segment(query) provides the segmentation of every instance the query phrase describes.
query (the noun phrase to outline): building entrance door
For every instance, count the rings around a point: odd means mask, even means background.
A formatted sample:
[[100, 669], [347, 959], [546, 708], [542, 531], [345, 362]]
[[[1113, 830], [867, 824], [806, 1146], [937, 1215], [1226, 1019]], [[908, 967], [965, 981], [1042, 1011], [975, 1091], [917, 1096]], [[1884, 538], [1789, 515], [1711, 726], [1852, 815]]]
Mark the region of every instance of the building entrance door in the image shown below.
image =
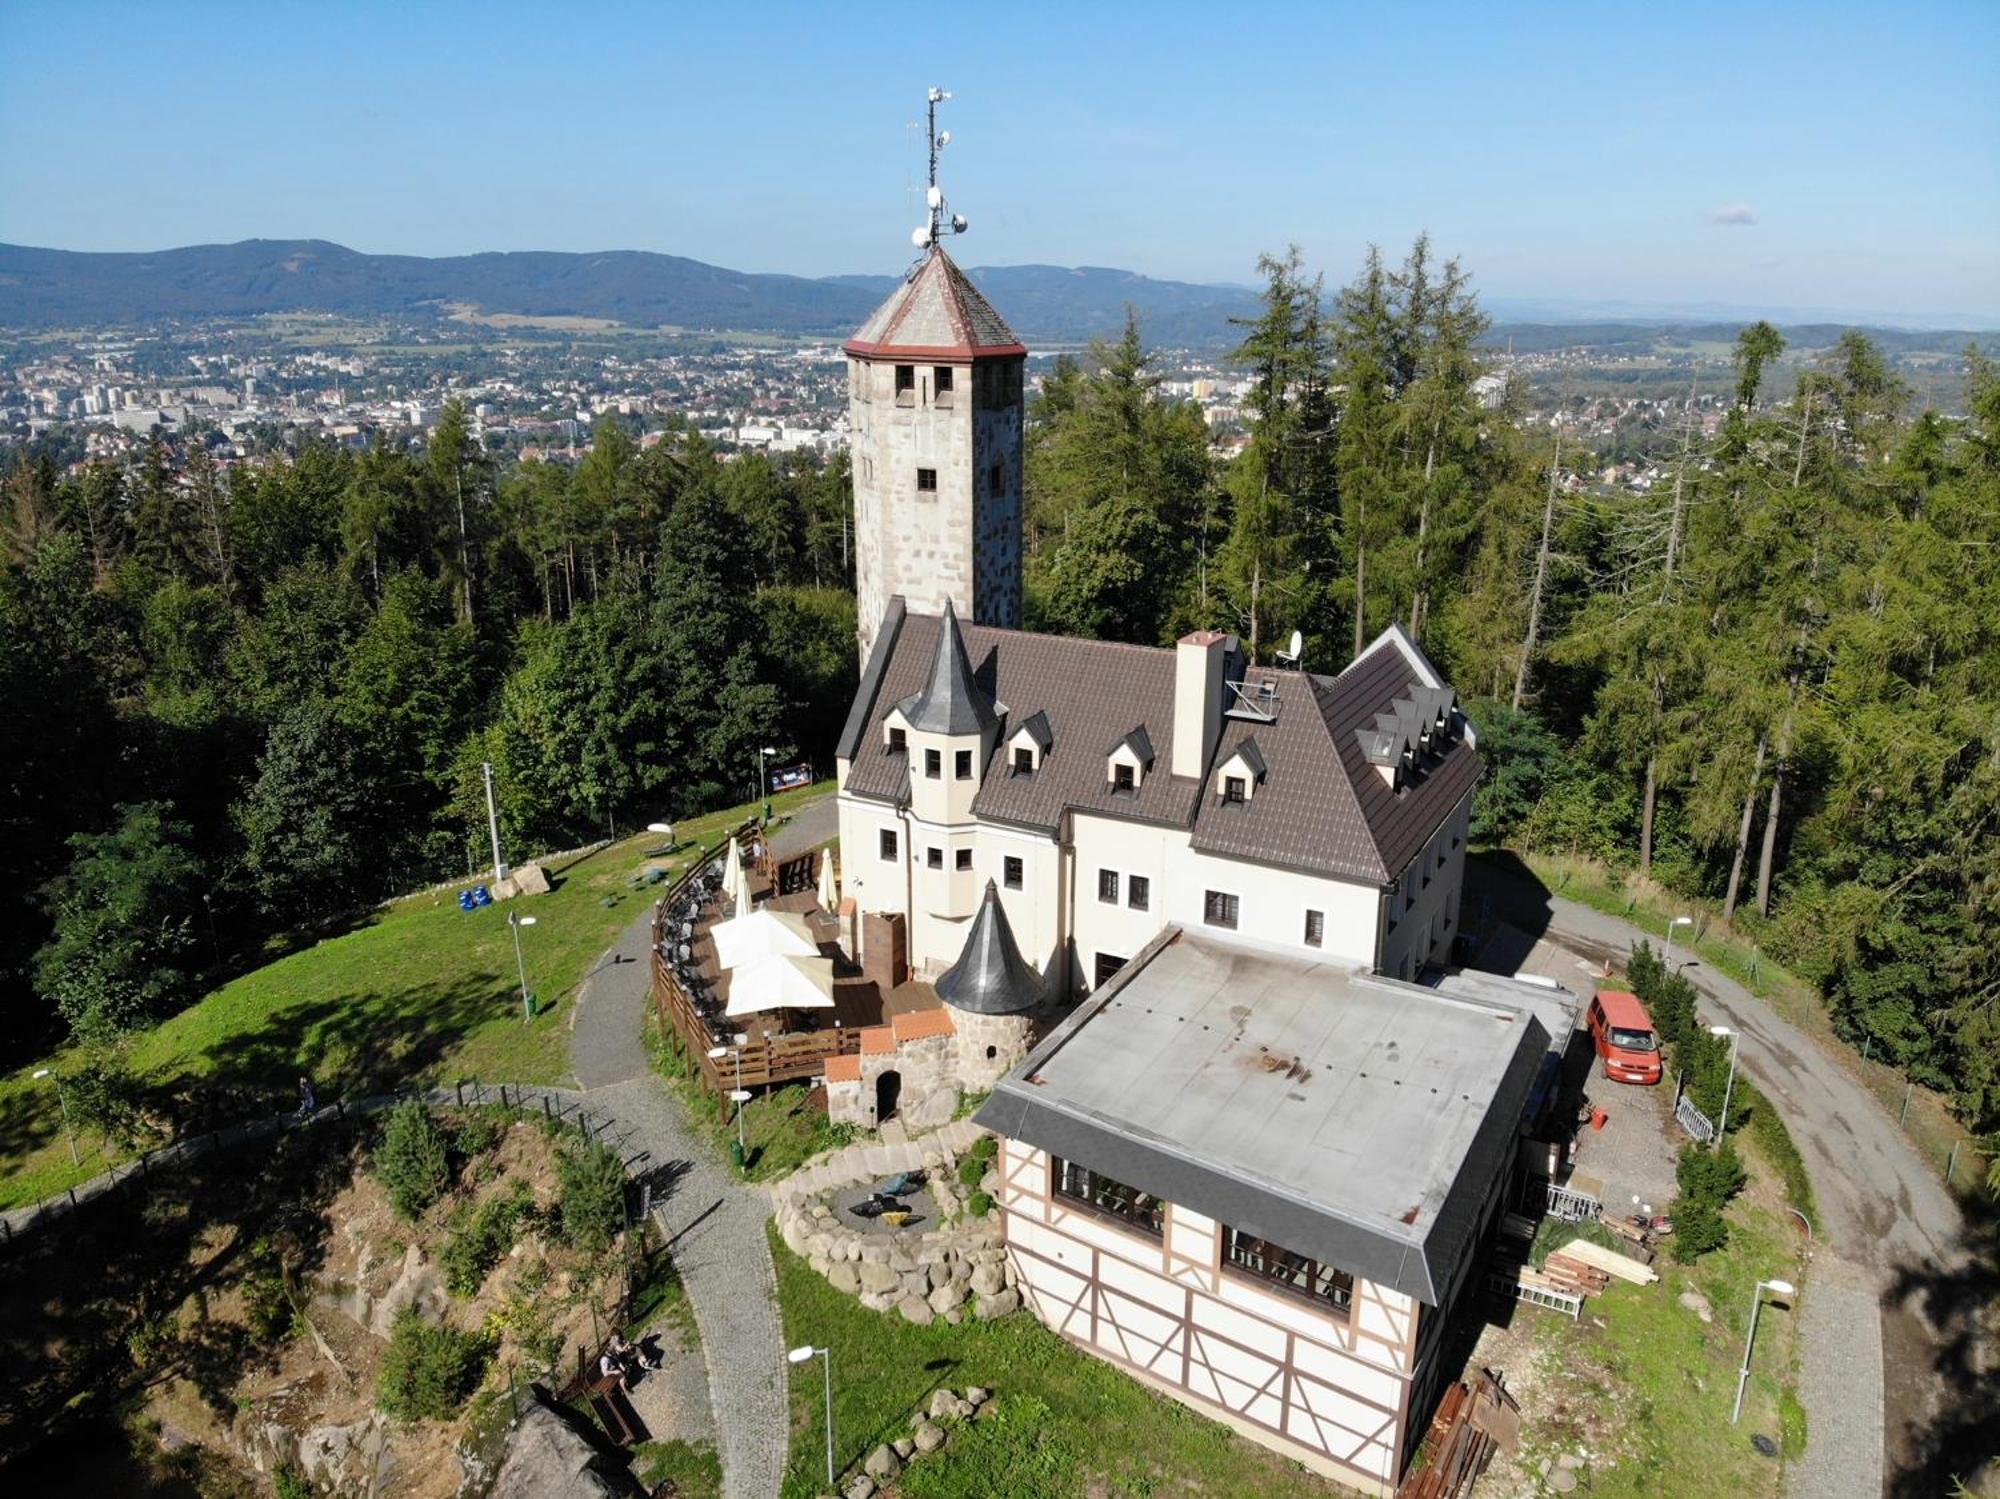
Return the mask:
[[889, 1070], [878, 1075], [876, 1082], [876, 1122], [878, 1126], [895, 1115], [899, 1104], [901, 1081], [899, 1071]]

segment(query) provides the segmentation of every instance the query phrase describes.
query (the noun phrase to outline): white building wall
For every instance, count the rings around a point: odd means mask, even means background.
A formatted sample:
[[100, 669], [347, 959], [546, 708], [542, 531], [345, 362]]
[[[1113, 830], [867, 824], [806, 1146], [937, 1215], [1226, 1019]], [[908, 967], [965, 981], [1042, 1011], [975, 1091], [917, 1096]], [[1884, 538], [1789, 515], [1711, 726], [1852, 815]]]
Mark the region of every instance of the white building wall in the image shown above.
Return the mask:
[[1467, 832], [1473, 794], [1470, 790], [1399, 877], [1390, 905], [1393, 928], [1385, 933], [1380, 971], [1391, 977], [1413, 979], [1426, 963], [1446, 964], [1459, 929]]
[[1393, 1491], [1414, 1338], [1415, 1303], [1404, 1294], [1356, 1279], [1352, 1320], [1343, 1320], [1222, 1269], [1219, 1224], [1198, 1213], [1170, 1205], [1162, 1239], [1131, 1232], [1050, 1194], [1050, 1158], [1020, 1140], [1002, 1140], [1000, 1201], [1008, 1244], [1026, 1303], [1046, 1326], [1258, 1441], [1350, 1485], [1385, 1495]]

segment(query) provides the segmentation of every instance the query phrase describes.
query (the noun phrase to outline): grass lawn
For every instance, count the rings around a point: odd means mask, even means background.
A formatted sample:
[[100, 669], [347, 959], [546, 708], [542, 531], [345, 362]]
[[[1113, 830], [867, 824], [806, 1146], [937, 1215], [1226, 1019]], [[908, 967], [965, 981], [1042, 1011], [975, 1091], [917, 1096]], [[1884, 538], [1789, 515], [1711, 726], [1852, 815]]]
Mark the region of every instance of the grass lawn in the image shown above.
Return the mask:
[[[835, 1290], [771, 1232], [786, 1346], [812, 1345], [831, 1348], [837, 1467], [848, 1476], [877, 1444], [910, 1434], [912, 1416], [938, 1386], [982, 1386], [994, 1391], [998, 1413], [954, 1434], [945, 1449], [918, 1460], [900, 1482], [905, 1499], [979, 1499], [1004, 1493], [1045, 1498], [1162, 1494], [1276, 1498], [1343, 1493], [1299, 1466], [1148, 1390], [1110, 1365], [1082, 1353], [1023, 1312], [997, 1322], [919, 1327], [896, 1315], [873, 1312]], [[818, 1360], [792, 1372], [790, 1460], [782, 1492], [789, 1499], [821, 1494], [825, 1487], [824, 1389]]]
[[[1740, 1424], [1729, 1421], [1755, 1283], [1774, 1278], [1802, 1284], [1797, 1235], [1781, 1209], [1774, 1168], [1738, 1137], [1753, 1172], [1752, 1184], [1729, 1208], [1730, 1243], [1686, 1267], [1660, 1257], [1661, 1283], [1644, 1287], [1614, 1280], [1608, 1291], [1587, 1300], [1581, 1321], [1521, 1306], [1515, 1315], [1532, 1321], [1534, 1371], [1522, 1382], [1523, 1449], [1510, 1465], [1528, 1473], [1562, 1453], [1587, 1453], [1585, 1491], [1600, 1499], [1706, 1499], [1710, 1495], [1775, 1496], [1781, 1487], [1780, 1463], [1756, 1452], [1749, 1439], [1759, 1432], [1781, 1442], [1788, 1461], [1804, 1450], [1805, 1416], [1793, 1393], [1797, 1354], [1795, 1298], [1767, 1297], [1759, 1323], [1755, 1358]], [[1705, 1324], [1677, 1299], [1691, 1289], [1708, 1300], [1713, 1321]]]
[[1807, 1034], [1867, 1088], [1892, 1116], [1900, 1117], [1913, 1144], [1941, 1178], [1951, 1167], [1950, 1187], [1963, 1194], [1981, 1197], [1989, 1161], [1951, 1111], [1948, 1099], [1921, 1086], [1912, 1088], [1898, 1070], [1869, 1058], [1835, 1033], [1826, 1006], [1814, 987], [1760, 953], [1753, 940], [1722, 924], [1719, 909], [1666, 891], [1651, 882], [1616, 876], [1592, 860], [1526, 853], [1519, 856], [1553, 893], [1651, 930], [1655, 947], [1661, 946], [1667, 920], [1678, 913], [1695, 915], [1694, 940], [1677, 934], [1676, 952], [1694, 951], [1704, 963], [1734, 979]]
[[[793, 1083], [760, 1095], [745, 1106], [740, 1127], [746, 1150], [747, 1181], [774, 1181], [790, 1174], [812, 1156], [861, 1137], [856, 1127], [830, 1123], [824, 1108], [809, 1104], [810, 1088], [804, 1083]], [[690, 1123], [711, 1141], [719, 1155], [727, 1158], [739, 1135], [735, 1106], [701, 1086], [675, 1032], [660, 1024], [656, 1014], [648, 1012], [647, 1037], [657, 1071], [680, 1098]]]
[[[161, 1098], [195, 1086], [228, 1117], [290, 1105], [300, 1072], [310, 1072], [322, 1099], [380, 1091], [404, 1081], [476, 1078], [552, 1084], [568, 1079], [568, 1029], [578, 987], [619, 933], [649, 908], [655, 890], [632, 885], [644, 852], [659, 840], [642, 833], [581, 859], [549, 868], [558, 885], [550, 894], [461, 913], [454, 889], [393, 901], [358, 927], [249, 972], [128, 1043], [127, 1066], [148, 1093]], [[70, 1049], [0, 1077], [0, 1208], [37, 1200], [100, 1172], [123, 1156], [115, 1147], [84, 1130], [82, 1165], [71, 1166], [50, 1083], [31, 1078], [39, 1067], [67, 1068], [82, 1059]], [[681, 848], [670, 862], [678, 868], [755, 810], [746, 804], [677, 825]], [[524, 1024], [507, 910], [535, 916], [536, 926], [521, 933], [527, 978], [541, 1005], [534, 1022]], [[787, 812], [828, 791], [821, 786], [773, 798]]]

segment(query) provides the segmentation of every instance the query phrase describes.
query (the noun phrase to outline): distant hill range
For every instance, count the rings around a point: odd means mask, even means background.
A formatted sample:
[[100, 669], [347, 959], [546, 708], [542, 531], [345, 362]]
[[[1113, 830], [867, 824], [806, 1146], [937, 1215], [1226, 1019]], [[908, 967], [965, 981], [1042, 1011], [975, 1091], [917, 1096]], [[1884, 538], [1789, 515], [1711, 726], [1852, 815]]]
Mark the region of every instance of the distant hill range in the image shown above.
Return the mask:
[[[811, 278], [738, 272], [681, 257], [637, 251], [594, 253], [514, 252], [439, 258], [365, 254], [325, 241], [252, 241], [141, 253], [73, 252], [0, 244], [0, 326], [35, 328], [111, 325], [291, 312], [322, 312], [354, 316], [421, 315], [464, 303], [485, 314], [604, 318], [626, 324], [835, 337], [852, 332], [897, 282], [896, 276]], [[1151, 343], [1212, 346], [1233, 337], [1229, 319], [1256, 311], [1252, 290], [1157, 280], [1112, 269], [1020, 266], [971, 269], [974, 276], [1025, 339], [1045, 344], [1083, 341], [1120, 330], [1127, 302], [1138, 308]]]
[[[365, 254], [322, 240], [251, 240], [146, 253], [71, 252], [0, 244], [0, 328], [99, 327], [304, 311], [363, 317], [442, 317], [459, 308], [485, 315], [604, 319], [628, 325], [837, 338], [850, 333], [897, 283], [895, 275], [813, 278], [740, 272], [682, 257], [638, 251], [591, 253], [513, 252], [439, 258]], [[1258, 296], [1251, 288], [1161, 280], [1114, 268], [1025, 265], [969, 268], [972, 275], [1030, 346], [1075, 345], [1119, 333], [1128, 304], [1138, 310], [1149, 345], [1225, 351], [1242, 338], [1232, 320], [1256, 316]], [[1704, 316], [1560, 319], [1547, 304], [1512, 304], [1500, 298], [1490, 305], [1500, 318], [1487, 344], [1526, 353], [1571, 346], [1632, 353], [1665, 341], [1730, 339], [1747, 319]], [[1993, 334], [1872, 330], [1891, 352], [1959, 350], [1975, 339], [1992, 348]], [[1834, 341], [1845, 324], [1786, 328], [1790, 341], [1810, 347]]]

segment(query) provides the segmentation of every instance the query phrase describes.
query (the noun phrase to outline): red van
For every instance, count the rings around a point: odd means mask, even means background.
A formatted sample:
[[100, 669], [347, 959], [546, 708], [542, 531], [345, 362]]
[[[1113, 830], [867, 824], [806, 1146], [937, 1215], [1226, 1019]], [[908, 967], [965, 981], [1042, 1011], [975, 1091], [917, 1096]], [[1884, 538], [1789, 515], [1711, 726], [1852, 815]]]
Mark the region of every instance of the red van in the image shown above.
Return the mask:
[[1612, 1081], [1650, 1086], [1661, 1082], [1663, 1071], [1659, 1042], [1652, 1020], [1640, 999], [1631, 992], [1601, 989], [1595, 995], [1588, 1009], [1588, 1026], [1597, 1054], [1602, 1061], [1604, 1075]]

